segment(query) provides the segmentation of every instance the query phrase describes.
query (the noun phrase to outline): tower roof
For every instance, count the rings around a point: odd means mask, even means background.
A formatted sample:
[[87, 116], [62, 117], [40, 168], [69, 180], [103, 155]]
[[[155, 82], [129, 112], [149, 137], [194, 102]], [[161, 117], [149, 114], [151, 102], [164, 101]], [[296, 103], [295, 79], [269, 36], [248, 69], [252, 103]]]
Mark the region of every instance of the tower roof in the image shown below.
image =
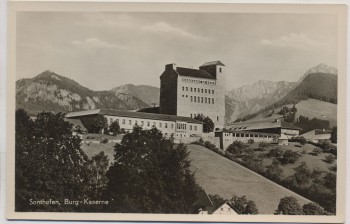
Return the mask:
[[218, 61], [214, 61], [210, 62], [207, 62], [200, 66], [200, 67], [204, 67], [208, 66], [217, 65], [225, 66], [222, 62]]
[[184, 76], [188, 76], [196, 78], [213, 79], [215, 79], [210, 73], [204, 70], [202, 70], [187, 68], [177, 67], [176, 71], [179, 75]]

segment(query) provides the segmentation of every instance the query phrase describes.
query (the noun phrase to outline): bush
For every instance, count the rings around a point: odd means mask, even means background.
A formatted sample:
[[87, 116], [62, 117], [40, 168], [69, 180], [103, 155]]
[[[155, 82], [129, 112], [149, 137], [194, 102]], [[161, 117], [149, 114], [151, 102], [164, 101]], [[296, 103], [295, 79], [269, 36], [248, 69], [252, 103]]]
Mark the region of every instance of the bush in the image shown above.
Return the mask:
[[303, 207], [303, 213], [306, 215], [323, 215], [325, 213], [323, 208], [317, 204], [315, 203], [309, 202], [311, 203], [304, 204]]
[[113, 133], [112, 134], [112, 135], [116, 135], [120, 133], [120, 126], [117, 120], [114, 121], [114, 123], [113, 121], [109, 127], [109, 132]]
[[275, 147], [271, 149], [267, 155], [270, 157], [281, 158], [283, 155], [284, 151], [279, 147]]
[[284, 171], [280, 168], [280, 164], [278, 160], [274, 159], [271, 165], [267, 166], [266, 169], [266, 174], [268, 178], [274, 181], [280, 181], [281, 179], [282, 173]]
[[324, 160], [325, 162], [330, 163], [330, 164], [334, 162], [336, 158], [334, 155], [330, 154], [328, 155], [324, 158]]
[[201, 138], [197, 141], [192, 142], [192, 144], [201, 145], [199, 146], [204, 146], [204, 140]]
[[307, 143], [306, 139], [304, 137], [300, 136], [296, 137], [292, 137], [291, 139], [288, 140], [291, 142], [298, 142], [303, 145]]
[[100, 142], [101, 143], [105, 144], [108, 143], [108, 139], [106, 138], [102, 138]]
[[248, 144], [253, 144], [254, 143], [254, 139], [249, 139], [248, 142]]
[[312, 154], [312, 155], [317, 156], [321, 153], [322, 153], [321, 149], [317, 147], [313, 149]]
[[214, 150], [216, 150], [216, 146], [209, 141], [205, 141], [204, 143], [204, 147], [205, 147], [213, 151]]
[[227, 147], [226, 151], [238, 157], [240, 157], [242, 154], [245, 147], [245, 145], [240, 141], [235, 141]]
[[281, 199], [275, 214], [281, 215], [279, 214], [286, 215], [303, 215], [302, 207], [301, 207], [296, 198], [295, 198], [291, 196], [289, 197], [285, 197]]
[[235, 195], [234, 194], [232, 198], [229, 202], [230, 205], [240, 214], [259, 214], [259, 212], [256, 205], [254, 201], [250, 200], [247, 199], [245, 195], [239, 197]]
[[285, 151], [282, 158], [280, 159], [282, 164], [292, 164], [296, 162], [299, 158], [300, 157], [299, 153], [295, 152], [291, 150], [286, 150], [288, 151]]

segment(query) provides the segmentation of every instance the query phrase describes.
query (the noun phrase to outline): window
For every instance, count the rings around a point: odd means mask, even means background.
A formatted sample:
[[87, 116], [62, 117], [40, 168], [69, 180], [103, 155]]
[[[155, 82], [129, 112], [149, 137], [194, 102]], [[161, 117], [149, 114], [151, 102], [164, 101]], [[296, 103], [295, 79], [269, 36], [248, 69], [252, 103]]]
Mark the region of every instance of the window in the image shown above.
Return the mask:
[[184, 97], [184, 95], [181, 96]]
[[122, 124], [125, 124], [125, 119], [123, 119], [122, 122]]
[[192, 112], [190, 115], [191, 119], [192, 117]]
[[201, 89], [201, 93], [203, 93], [203, 89]]
[[182, 88], [183, 92], [185, 89], [183, 86]]
[[219, 121], [219, 116], [217, 116], [217, 121]]
[[188, 91], [188, 87], [186, 87], [186, 91]]
[[137, 125], [138, 121], [137, 123], [137, 119], [135, 122], [135, 125]]
[[165, 128], [168, 128], [168, 124], [166, 122], [165, 124]]
[[207, 97], [205, 97], [205, 102], [207, 105]]
[[156, 127], [156, 122], [153, 122], [153, 126]]
[[174, 127], [173, 123], [172, 125], [171, 123], [171, 129], [175, 128]]
[[162, 123], [160, 121], [159, 126], [161, 129], [162, 127]]
[[222, 72], [222, 68], [219, 68], [219, 72], [221, 73]]
[[194, 92], [196, 92], [196, 88], [194, 88]]
[[193, 90], [192, 86], [190, 89], [191, 93]]
[[192, 130], [192, 125], [189, 126], [190, 130]]
[[188, 95], [186, 95], [186, 98], [188, 98]]
[[203, 97], [201, 97], [201, 103], [203, 103]]
[[200, 103], [200, 97], [199, 96], [197, 97], [198, 103]]
[[131, 119], [130, 121], [129, 119], [129, 125], [133, 124], [132, 123]]
[[148, 128], [150, 126], [150, 122], [148, 120], [147, 124]]
[[200, 88], [198, 88], [198, 92], [200, 92]]
[[194, 96], [194, 102], [196, 102], [196, 96]]
[[194, 101], [193, 100], [192, 96], [190, 96], [190, 102]]
[[197, 131], [197, 126], [194, 126], [194, 130]]
[[214, 104], [214, 98], [212, 98], [212, 104]]
[[205, 93], [207, 93], [207, 89], [205, 89]]
[[144, 124], [144, 121], [141, 121], [141, 126], [145, 125]]
[[214, 90], [212, 90], [212, 94], [214, 94]]

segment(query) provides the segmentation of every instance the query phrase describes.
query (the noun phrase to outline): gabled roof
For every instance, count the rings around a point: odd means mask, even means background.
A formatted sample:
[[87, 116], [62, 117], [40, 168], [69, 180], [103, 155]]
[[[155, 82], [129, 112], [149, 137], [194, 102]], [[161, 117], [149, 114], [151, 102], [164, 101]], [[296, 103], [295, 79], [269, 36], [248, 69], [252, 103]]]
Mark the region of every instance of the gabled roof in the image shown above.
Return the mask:
[[207, 62], [200, 66], [200, 67], [204, 67], [208, 66], [217, 65], [225, 66], [222, 62], [218, 61], [214, 61], [210, 62]]
[[140, 112], [124, 111], [119, 110], [103, 109], [99, 109], [97, 110], [83, 111], [67, 113], [66, 117], [69, 118], [92, 115], [97, 114], [114, 116], [127, 117], [133, 118], [148, 119], [156, 120], [173, 121], [179, 121], [191, 123], [196, 123], [201, 124], [202, 122], [189, 117], [185, 117], [172, 115], [161, 114], [149, 113]]
[[225, 203], [219, 204], [217, 205], [212, 207], [208, 212], [210, 214], [212, 214], [219, 210], [219, 209], [225, 205], [228, 205], [236, 214], [240, 214], [233, 208], [229, 202], [228, 204], [228, 201], [223, 202]]
[[181, 67], [177, 67], [176, 70], [177, 73], [182, 76], [186, 76], [198, 78], [211, 79], [215, 79], [210, 73], [204, 70], [197, 69], [185, 68]]

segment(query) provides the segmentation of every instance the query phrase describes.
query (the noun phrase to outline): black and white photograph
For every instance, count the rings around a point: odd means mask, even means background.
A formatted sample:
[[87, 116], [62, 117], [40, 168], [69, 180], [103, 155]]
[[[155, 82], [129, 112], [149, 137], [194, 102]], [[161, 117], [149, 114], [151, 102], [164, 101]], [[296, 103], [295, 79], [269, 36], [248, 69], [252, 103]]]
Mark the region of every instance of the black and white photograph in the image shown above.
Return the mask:
[[[156, 5], [131, 3], [126, 6], [120, 3], [105, 4], [100, 8], [69, 6], [65, 8], [42, 3], [26, 8], [30, 3], [18, 7], [12, 1], [9, 17], [9, 35], [13, 35], [9, 49], [9, 85], [14, 90], [9, 94], [8, 147], [12, 181], [8, 185], [10, 218], [41, 219], [40, 214], [59, 219], [96, 219], [121, 220], [175, 221], [177, 216], [186, 221], [275, 221], [310, 221], [316, 217], [321, 222], [334, 222], [344, 219], [344, 199], [345, 129], [345, 23], [346, 7], [342, 5], [267, 5], [263, 6], [226, 4], [160, 4]], [[128, 214], [135, 218], [118, 218]]]

